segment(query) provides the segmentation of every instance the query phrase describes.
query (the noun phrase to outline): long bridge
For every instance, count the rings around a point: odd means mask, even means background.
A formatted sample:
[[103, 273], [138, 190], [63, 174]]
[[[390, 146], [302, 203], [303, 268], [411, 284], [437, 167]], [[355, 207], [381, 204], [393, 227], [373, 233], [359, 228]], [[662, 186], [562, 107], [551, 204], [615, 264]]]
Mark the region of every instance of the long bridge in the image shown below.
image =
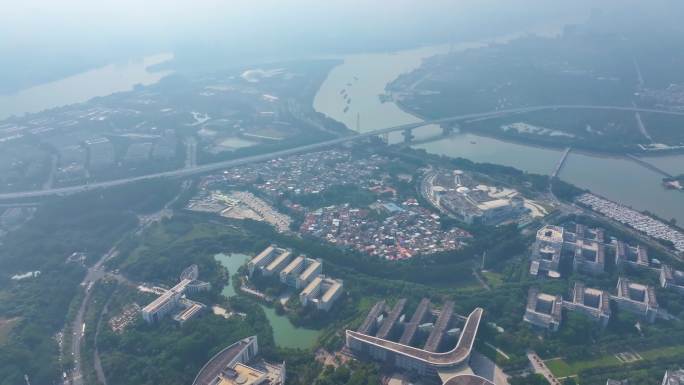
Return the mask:
[[[14, 200], [29, 198], [39, 198], [57, 195], [65, 195], [92, 190], [113, 187], [151, 179], [185, 177], [256, 162], [266, 161], [274, 158], [309, 152], [340, 144], [364, 139], [393, 132], [402, 132], [406, 141], [413, 138], [413, 130], [427, 125], [450, 123], [475, 119], [488, 119], [512, 115], [551, 110], [604, 110], [638, 112], [684, 116], [683, 112], [624, 106], [563, 105], [543, 105], [499, 110], [487, 112], [466, 114], [393, 126], [374, 130], [283, 150], [231, 160], [200, 165], [169, 171], [149, 174], [140, 176], [66, 187], [7, 193], [0, 194], [0, 201]], [[443, 129], [448, 133], [449, 127]]]
[[557, 163], [551, 175], [552, 178], [556, 178], [562, 169], [566, 161], [568, 156], [572, 149], [572, 147], [567, 147], [564, 151], [561, 157]]

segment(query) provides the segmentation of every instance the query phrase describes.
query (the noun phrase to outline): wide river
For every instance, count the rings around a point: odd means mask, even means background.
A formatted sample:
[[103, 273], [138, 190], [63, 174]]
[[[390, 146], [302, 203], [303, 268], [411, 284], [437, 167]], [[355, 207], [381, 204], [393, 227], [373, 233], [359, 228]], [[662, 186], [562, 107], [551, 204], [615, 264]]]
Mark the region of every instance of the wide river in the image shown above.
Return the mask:
[[0, 95], [0, 119], [15, 115], [19, 115], [86, 101], [92, 98], [130, 90], [137, 84], [146, 85], [156, 83], [171, 71], [150, 71], [149, 67], [165, 62], [173, 58], [173, 54], [165, 53], [119, 63], [111, 64], [48, 83], [38, 85], [10, 94]]
[[[315, 97], [314, 109], [345, 124], [348, 128], [363, 131], [419, 121], [419, 118], [405, 112], [390, 102], [381, 102], [379, 95], [384, 94], [386, 85], [402, 74], [417, 68], [425, 58], [447, 52], [484, 47], [491, 41], [504, 42], [516, 36], [512, 35], [493, 40], [461, 44], [454, 46], [435, 46], [397, 52], [349, 55], [340, 58], [344, 62], [332, 70]], [[639, 210], [649, 210], [666, 219], [674, 218], [680, 223], [684, 223], [684, 193], [663, 189], [660, 175], [627, 159], [572, 152], [559, 176], [562, 179], [611, 199]], [[464, 133], [414, 146], [433, 153], [466, 158], [479, 162], [487, 162], [512, 166], [525, 171], [549, 175], [562, 154], [560, 150], [513, 143], [469, 133]], [[672, 174], [684, 174], [684, 154], [650, 158], [645, 159]], [[418, 138], [433, 135], [438, 132], [438, 128], [428, 126], [415, 132]], [[398, 134], [389, 141], [396, 141], [400, 139]]]

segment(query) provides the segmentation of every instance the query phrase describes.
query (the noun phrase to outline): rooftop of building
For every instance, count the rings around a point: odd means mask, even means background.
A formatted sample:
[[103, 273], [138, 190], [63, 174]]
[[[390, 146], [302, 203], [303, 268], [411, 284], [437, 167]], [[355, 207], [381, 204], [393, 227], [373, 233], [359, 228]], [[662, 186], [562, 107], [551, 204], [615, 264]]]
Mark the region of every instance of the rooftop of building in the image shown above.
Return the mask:
[[540, 240], [549, 242], [554, 243], [563, 243], [563, 236], [564, 230], [562, 227], [558, 226], [547, 225], [538, 230], [537, 235], [537, 239]]
[[494, 385], [494, 383], [482, 377], [472, 374], [461, 374], [463, 375], [458, 375], [447, 380], [443, 385]]
[[684, 385], [684, 370], [680, 369], [679, 370], [673, 371], [666, 371], [666, 372], [663, 379], [662, 385]]
[[181, 322], [182, 322], [186, 321], [190, 319], [203, 309], [204, 309], [204, 306], [198, 303], [193, 303], [188, 307], [183, 310], [179, 313], [174, 318]]
[[270, 271], [274, 271], [275, 270], [290, 257], [290, 252], [285, 250], [272, 261], [266, 268], [266, 270]]
[[176, 285], [162, 294], [149, 304], [143, 308], [143, 313], [152, 313], [156, 312], [159, 308], [163, 306], [175, 296], [182, 294], [185, 289], [192, 281], [189, 279], [183, 279]]
[[192, 385], [211, 385], [214, 381], [228, 365], [232, 362], [246, 349], [252, 344], [256, 342], [256, 337], [252, 336], [239, 341], [225, 348], [211, 358], [198, 373]]
[[300, 276], [301, 279], [305, 281], [309, 280], [311, 275], [316, 273], [317, 270], [321, 265], [320, 261], [316, 260], [313, 260], [305, 269]]
[[228, 368], [219, 374], [220, 381], [215, 385], [251, 385], [260, 382], [265, 375], [265, 373], [256, 369], [240, 363], [238, 363], [232, 368]]
[[606, 291], [593, 288], [587, 288], [582, 282], [576, 282], [573, 289], [573, 298], [572, 300], [574, 304], [579, 305], [598, 310], [603, 313], [610, 313], [610, 296]]
[[250, 262], [254, 264], [258, 264], [263, 260], [267, 258], [272, 255], [276, 248], [272, 245], [270, 245], [260, 253], [251, 260]]
[[652, 308], [657, 308], [658, 306], [655, 296], [655, 291], [653, 287], [633, 282], [626, 278], [622, 277], [618, 279], [617, 294], [619, 298], [625, 299], [646, 304]]
[[290, 262], [281, 272], [281, 274], [288, 275], [291, 273], [301, 265], [304, 261], [304, 257], [302, 256], [298, 256]]
[[544, 293], [540, 293], [538, 289], [531, 287], [528, 293], [528, 298], [526, 310], [528, 312], [532, 312], [549, 316], [556, 320], [560, 321], [562, 306], [562, 299], [560, 296], [556, 296]]
[[323, 277], [319, 275], [310, 282], [301, 293], [301, 295], [305, 295], [306, 296], [311, 295], [311, 293], [317, 289], [322, 284], [323, 278]]
[[326, 278], [323, 282], [330, 285], [321, 298], [322, 302], [327, 302], [334, 298], [337, 293], [341, 290], [343, 285], [342, 281], [330, 278]]
[[347, 336], [366, 343], [391, 351], [401, 355], [415, 359], [437, 367], [449, 367], [459, 365], [468, 360], [470, 356], [474, 342], [484, 311], [482, 308], [477, 308], [468, 316], [456, 346], [452, 349], [444, 353], [431, 352], [421, 349], [386, 340], [349, 330], [346, 331]]

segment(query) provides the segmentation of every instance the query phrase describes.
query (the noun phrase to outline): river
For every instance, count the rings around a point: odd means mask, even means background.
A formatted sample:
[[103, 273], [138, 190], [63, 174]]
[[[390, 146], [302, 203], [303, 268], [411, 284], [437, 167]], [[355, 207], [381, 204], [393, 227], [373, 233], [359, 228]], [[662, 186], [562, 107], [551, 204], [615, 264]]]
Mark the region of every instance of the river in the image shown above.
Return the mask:
[[[284, 347], [306, 349], [313, 347], [321, 331], [297, 327], [285, 316], [278, 315], [273, 308], [260, 304], [273, 330], [275, 343], [279, 346]], [[228, 270], [231, 276], [243, 265], [248, 261], [250, 257], [244, 254], [236, 253], [228, 254], [220, 253], [213, 256], [217, 261]], [[225, 297], [230, 298], [236, 294], [232, 284], [232, 282], [224, 287], [222, 293]]]
[[[454, 46], [436, 46], [390, 53], [365, 54], [344, 56], [342, 64], [334, 68], [321, 86], [314, 100], [314, 107], [317, 111], [343, 123], [352, 129], [364, 131], [419, 121], [417, 117], [403, 111], [393, 103], [380, 101], [379, 95], [384, 94], [386, 85], [402, 74], [417, 68], [425, 58], [442, 53], [486, 46], [489, 41], [465, 43]], [[571, 152], [560, 174], [560, 178], [581, 187], [586, 188], [607, 198], [640, 210], [648, 210], [666, 219], [674, 218], [680, 223], [684, 223], [684, 193], [665, 189], [661, 186], [661, 175], [625, 158], [608, 157], [578, 152]], [[431, 153], [467, 158], [474, 161], [494, 163], [512, 166], [525, 171], [549, 175], [562, 154], [560, 150], [509, 142], [469, 133], [462, 133], [450, 137], [415, 145]], [[684, 173], [684, 155], [672, 155], [660, 157], [647, 157], [647, 161], [672, 174]], [[427, 126], [416, 131], [416, 137], [421, 138], [439, 132], [436, 127]], [[498, 42], [506, 41], [520, 34], [494, 39]], [[398, 133], [389, 140], [395, 142], [401, 139]], [[552, 33], [547, 28], [545, 34]]]
[[174, 56], [169, 53], [164, 53], [124, 62], [111, 64], [48, 83], [42, 84], [22, 90], [12, 94], [0, 95], [0, 119], [15, 115], [19, 116], [25, 114], [76, 103], [84, 102], [92, 98], [130, 90], [137, 84], [146, 85], [153, 84], [172, 72], [168, 71], [150, 71], [149, 67], [171, 60]]

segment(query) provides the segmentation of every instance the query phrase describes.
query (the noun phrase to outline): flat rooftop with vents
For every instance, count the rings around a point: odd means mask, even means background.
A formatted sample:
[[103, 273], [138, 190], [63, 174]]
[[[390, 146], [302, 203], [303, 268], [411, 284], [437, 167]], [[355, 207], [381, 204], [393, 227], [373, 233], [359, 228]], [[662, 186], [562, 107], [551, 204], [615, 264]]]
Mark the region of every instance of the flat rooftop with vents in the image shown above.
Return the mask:
[[652, 323], [655, 319], [658, 312], [658, 305], [653, 287], [633, 282], [626, 278], [622, 277], [618, 279], [617, 290], [617, 294], [614, 298], [620, 308], [642, 316]]
[[611, 313], [610, 306], [610, 295], [607, 291], [591, 288], [587, 288], [582, 282], [576, 282], [573, 288], [571, 302], [565, 301], [563, 305], [570, 310], [577, 311], [590, 317], [601, 323], [602, 326], [606, 326], [610, 318]]
[[526, 309], [523, 320], [536, 326], [554, 331], [558, 330], [561, 322], [562, 312], [562, 306], [563, 302], [562, 297], [539, 292], [537, 288], [531, 288], [528, 292], [528, 299]]

